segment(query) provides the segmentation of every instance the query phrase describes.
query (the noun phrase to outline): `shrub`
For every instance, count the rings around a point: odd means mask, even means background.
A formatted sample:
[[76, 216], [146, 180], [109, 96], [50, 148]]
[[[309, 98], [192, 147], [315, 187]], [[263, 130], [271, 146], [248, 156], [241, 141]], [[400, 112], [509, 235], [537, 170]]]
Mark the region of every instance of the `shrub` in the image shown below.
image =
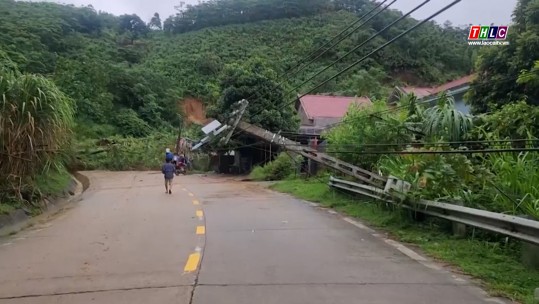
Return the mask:
[[147, 122], [140, 118], [136, 112], [132, 109], [121, 109], [117, 115], [115, 120], [115, 124], [122, 135], [127, 136], [140, 137], [144, 137], [149, 135], [151, 131], [151, 127], [149, 126]]
[[456, 201], [461, 202], [468, 206], [494, 211], [507, 211], [505, 206], [496, 205], [493, 201], [493, 189], [487, 182], [495, 177], [490, 171], [481, 164], [473, 164], [464, 154], [414, 154], [412, 155], [386, 156], [379, 161], [379, 169], [385, 175], [392, 175], [411, 183], [412, 189], [410, 196], [414, 199], [438, 199], [442, 198], [447, 201]]
[[[164, 160], [164, 152], [166, 147], [173, 147], [176, 138], [172, 135], [167, 136], [159, 135], [153, 135], [142, 138], [137, 138], [129, 137], [125, 138], [119, 137], [112, 137], [100, 140], [87, 140], [78, 143], [78, 147], [79, 153], [76, 167], [88, 170], [102, 169], [113, 170], [143, 170], [152, 169], [156, 170], [160, 168]], [[94, 148], [97, 144], [98, 148]]]
[[205, 172], [210, 171], [210, 159], [209, 155], [205, 154], [195, 154], [190, 157], [192, 157], [191, 161], [192, 167], [191, 169], [194, 171]]
[[255, 180], [281, 180], [286, 178], [292, 175], [298, 169], [299, 163], [301, 160], [301, 156], [293, 157], [286, 153], [281, 153], [275, 160], [269, 163], [262, 167], [255, 167], [251, 173], [250, 177]]
[[[405, 125], [406, 115], [397, 115], [390, 112], [385, 101], [376, 101], [374, 105], [367, 108], [361, 108], [355, 105], [351, 106], [342, 123], [329, 131], [326, 135], [328, 142], [327, 152], [342, 160], [359, 166], [369, 170], [374, 169], [381, 155], [377, 155], [359, 154], [370, 151], [364, 145], [383, 143], [389, 145], [378, 146], [374, 149], [378, 151], [394, 151], [396, 147], [389, 144], [407, 143], [411, 141], [411, 136]], [[375, 113], [381, 113], [379, 118], [370, 115]]]

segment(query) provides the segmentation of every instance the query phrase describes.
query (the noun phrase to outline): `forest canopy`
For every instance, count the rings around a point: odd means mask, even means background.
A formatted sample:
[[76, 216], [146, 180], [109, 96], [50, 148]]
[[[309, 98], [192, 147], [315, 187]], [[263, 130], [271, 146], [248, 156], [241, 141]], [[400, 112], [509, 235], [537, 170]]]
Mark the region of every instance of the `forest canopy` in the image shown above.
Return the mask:
[[[275, 90], [273, 95], [262, 97], [261, 105], [279, 99], [288, 100], [334, 74], [376, 47], [417, 23], [416, 19], [406, 18], [359, 50], [352, 53], [322, 74], [308, 82], [296, 92], [286, 93], [375, 33], [402, 16], [402, 12], [390, 9], [386, 10], [342, 42], [321, 56], [304, 70], [284, 82], [282, 76], [308, 54], [323, 45], [348, 25], [374, 7], [374, 2], [366, 0], [292, 0], [288, 1], [264, 0], [222, 0], [178, 7], [178, 14], [162, 19], [157, 13], [148, 21], [132, 14], [116, 16], [87, 7], [6, 0], [0, 2], [0, 11], [6, 12], [0, 20], [0, 51], [23, 73], [41, 74], [50, 79], [69, 97], [75, 101], [77, 132], [85, 136], [96, 137], [114, 134], [129, 136], [144, 136], [154, 131], [169, 129], [179, 124], [178, 103], [185, 98], [197, 98], [211, 108], [221, 107], [227, 98], [248, 98], [241, 94], [231, 93], [233, 87], [239, 88], [242, 83], [222, 85], [232, 67], [247, 73], [237, 80], [263, 78], [268, 80], [252, 83], [248, 93], [266, 90], [268, 85], [281, 83], [282, 92]], [[414, 85], [438, 84], [469, 73], [472, 69], [472, 51], [465, 42], [466, 30], [447, 25], [442, 26], [429, 22], [365, 62], [347, 75], [330, 82], [314, 92], [353, 95], [360, 94], [378, 98], [384, 96], [385, 89], [404, 82]], [[265, 75], [274, 75], [269, 78], [253, 71], [249, 63], [264, 62]], [[293, 115], [286, 114], [287, 124], [294, 127]]]

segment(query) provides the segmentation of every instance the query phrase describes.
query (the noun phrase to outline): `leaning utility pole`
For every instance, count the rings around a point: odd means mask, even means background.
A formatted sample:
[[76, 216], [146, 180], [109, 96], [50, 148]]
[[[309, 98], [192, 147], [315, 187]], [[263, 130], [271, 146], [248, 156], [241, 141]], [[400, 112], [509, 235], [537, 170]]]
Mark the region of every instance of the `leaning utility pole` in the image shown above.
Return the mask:
[[181, 115], [178, 114], [180, 122], [179, 124], [178, 133], [175, 150], [176, 154], [179, 154], [180, 152], [181, 146], [180, 148], [182, 135], [183, 126], [183, 122], [184, 122], [181, 116]]

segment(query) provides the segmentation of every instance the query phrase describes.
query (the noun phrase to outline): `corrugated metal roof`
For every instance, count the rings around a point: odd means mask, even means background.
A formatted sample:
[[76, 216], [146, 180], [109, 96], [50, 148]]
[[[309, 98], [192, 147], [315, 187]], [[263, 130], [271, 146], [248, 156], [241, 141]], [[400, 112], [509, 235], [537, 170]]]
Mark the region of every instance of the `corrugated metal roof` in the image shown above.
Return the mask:
[[404, 87], [400, 89], [406, 93], [406, 94], [410, 94], [412, 93], [419, 98], [420, 98], [431, 95], [433, 90], [432, 88], [414, 87]]
[[316, 117], [328, 117], [337, 118], [344, 117], [350, 106], [353, 102], [359, 105], [371, 105], [372, 103], [368, 97], [353, 97], [335, 96], [313, 95], [307, 95], [300, 98], [301, 105], [309, 119], [313, 119]]
[[469, 75], [452, 81], [435, 88], [432, 92], [432, 94], [438, 94], [442, 92], [468, 84], [473, 81], [476, 75]]
[[399, 87], [400, 90], [407, 94], [414, 93], [419, 99], [432, 96], [437, 95], [442, 92], [454, 89], [462, 86], [468, 84], [473, 81], [476, 75], [472, 74], [452, 81], [441, 85], [437, 87], [430, 88], [420, 87]]

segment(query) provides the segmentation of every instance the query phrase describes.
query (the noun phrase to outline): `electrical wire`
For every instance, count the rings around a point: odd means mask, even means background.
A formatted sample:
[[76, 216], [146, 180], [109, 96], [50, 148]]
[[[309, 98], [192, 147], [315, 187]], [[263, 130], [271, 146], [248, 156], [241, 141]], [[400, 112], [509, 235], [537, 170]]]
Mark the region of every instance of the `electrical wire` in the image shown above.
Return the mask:
[[[494, 146], [501, 146], [505, 144], [516, 143], [532, 143], [539, 142], [539, 139], [509, 139], [507, 140], [489, 140], [467, 141], [459, 141], [437, 142], [415, 142], [393, 143], [379, 143], [373, 144], [351, 145], [339, 145], [339, 147], [364, 148], [362, 147], [394, 147], [413, 146], [417, 145], [424, 146], [442, 146], [455, 145], [490, 144], [494, 144]], [[295, 144], [279, 144], [279, 146], [291, 147], [298, 146], [306, 146], [299, 143]]]
[[539, 148], [520, 148], [516, 149], [493, 149], [471, 150], [452, 150], [430, 151], [343, 151], [323, 152], [329, 154], [355, 154], [362, 155], [395, 154], [403, 155], [410, 154], [484, 154], [497, 153], [520, 152], [538, 152]]
[[[306, 57], [305, 58], [300, 60], [297, 64], [282, 75], [278, 78], [280, 78], [287, 75], [286, 74], [291, 72], [295, 69], [302, 65], [302, 64], [320, 51], [335, 40], [336, 39], [358, 23], [360, 22], [366, 17], [381, 6], [386, 2], [389, 0], [384, 0], [384, 1], [380, 3], [370, 10], [370, 11], [363, 15], [357, 20], [353, 22], [344, 29], [330, 40], [320, 47], [319, 48], [312, 52]], [[324, 51], [325, 52], [328, 50]]]
[[[316, 54], [348, 30], [360, 22], [366, 17], [381, 6], [389, 0], [384, 0], [358, 19], [350, 24], [344, 29], [330, 40], [317, 49], [313, 51], [306, 57], [302, 59], [293, 67], [276, 78], [284, 78], [286, 79], [275, 85], [275, 89], [283, 85], [282, 84], [291, 77], [287, 75], [300, 66], [306, 61]], [[345, 38], [349, 36], [355, 31], [356, 31], [367, 22], [364, 22], [341, 40], [337, 43], [339, 43]], [[248, 100], [255, 96], [256, 92], [243, 99]], [[326, 52], [336, 45], [336, 43], [324, 51], [324, 53]], [[383, 9], [375, 15], [375, 16], [389, 7], [389, 5]], [[395, 0], [390, 4], [392, 4], [397, 0]], [[309, 64], [313, 62], [310, 60]]]
[[286, 93], [289, 94], [296, 91], [309, 82], [338, 63], [338, 62], [347, 57], [369, 42], [383, 33], [397, 23], [401, 21], [426, 4], [432, 0], [425, 0], [419, 5], [410, 11], [406, 14], [395, 20], [391, 23], [355, 47], [340, 58], [332, 62], [332, 63], [313, 75], [302, 83]]
[[400, 34], [393, 38], [363, 57], [347, 67], [343, 70], [337, 73], [328, 79], [317, 85], [313, 88], [298, 97], [299, 98], [303, 97], [326, 84], [330, 81], [347, 72], [357, 65], [386, 47], [391, 44], [398, 40], [410, 32], [434, 18], [440, 14], [463, 0], [454, 0], [453, 2], [438, 11], [409, 29]]
[[[404, 104], [406, 105], [395, 106], [397, 107], [392, 107], [388, 109], [375, 112], [368, 114], [370, 113], [365, 113], [365, 116], [360, 116], [360, 118], [364, 118], [369, 116], [374, 117], [377, 115], [384, 114], [397, 111], [398, 110], [407, 109], [410, 105], [408, 104]], [[513, 76], [509, 76], [505, 78], [502, 78], [502, 83], [513, 81], [517, 81], [516, 80], [518, 77]], [[421, 106], [419, 105], [424, 105], [434, 102], [431, 100], [421, 100], [416, 102], [416, 105]], [[338, 125], [343, 124], [347, 121], [344, 120], [339, 121], [339, 122], [326, 126], [326, 130], [334, 127]], [[473, 87], [491, 86], [491, 84], [483, 83], [485, 84], [478, 84]], [[482, 114], [489, 114], [489, 112], [485, 113]]]
[[[451, 3], [445, 7], [441, 9], [429, 17], [420, 22], [409, 29], [390, 40], [379, 47], [362, 58], [338, 73], [332, 76], [332, 77], [318, 85], [314, 88], [310, 90], [306, 93], [298, 97], [299, 98], [303, 97], [332, 80], [348, 71], [358, 64], [362, 62], [366, 59], [394, 42], [415, 29], [434, 18], [440, 14], [453, 6], [463, 0], [456, 0]], [[292, 101], [285, 104], [285, 107], [290, 105], [298, 99], [293, 99]], [[253, 116], [261, 113], [265, 109], [263, 109], [250, 116]], [[242, 131], [241, 130], [234, 134], [233, 136]], [[424, 4], [422, 2], [421, 6]], [[425, 0], [428, 2], [429, 0]]]
[[[500, 149], [462, 150], [428, 151], [382, 151], [378, 150], [370, 151], [356, 151], [340, 150], [325, 152], [327, 154], [439, 154], [454, 153], [459, 154], [482, 153], [510, 152], [539, 151], [539, 148], [502, 148], [505, 147], [504, 143], [516, 143], [539, 142], [539, 139], [512, 139], [510, 140], [495, 140], [473, 141], [458, 141], [448, 142], [426, 143], [417, 142], [413, 143], [389, 144], [385, 143], [381, 144], [365, 144], [360, 146], [356, 145], [339, 145], [339, 148], [361, 149], [367, 147], [396, 147], [416, 145], [427, 146], [431, 146], [431, 148], [441, 148], [440, 145], [463, 144], [473, 144], [498, 143], [494, 146], [500, 146]], [[263, 141], [259, 141], [254, 144], [250, 144], [220, 149], [219, 151], [228, 151], [252, 146], [265, 143]], [[297, 147], [312, 148], [309, 146], [299, 144], [280, 144], [274, 143], [274, 144], [285, 148], [290, 147]]]
[[[319, 152], [317, 153], [332, 154], [343, 154], [366, 155], [390, 155], [394, 154], [401, 155], [411, 155], [418, 154], [416, 155], [431, 154], [485, 154], [498, 153], [535, 152], [539, 152], [539, 148], [509, 148], [505, 149], [499, 148], [501, 149], [490, 149], [468, 150], [458, 150], [420, 151], [340, 151], [342, 150], [332, 151]], [[224, 149], [221, 151], [229, 151], [234, 149]], [[255, 147], [255, 149], [263, 150], [263, 149]], [[236, 147], [238, 149], [242, 147]]]
[[[398, 0], [393, 0], [392, 2], [387, 5], [382, 9], [375, 14], [370, 17], [357, 27], [349, 33], [346, 35], [342, 37], [336, 42], [323, 52], [319, 54], [308, 62], [302, 67], [296, 71], [292, 73], [289, 74], [279, 85], [288, 80], [291, 76], [296, 74], [302, 71], [308, 66], [323, 55], [328, 51], [333, 48], [345, 39], [350, 36], [358, 30], [364, 25], [387, 9]], [[340, 60], [347, 56], [349, 53], [348, 54], [339, 59]], [[429, 1], [431, 0], [427, 0], [427, 2]], [[387, 0], [383, 1], [386, 2]], [[366, 42], [362, 43], [365, 44]], [[359, 48], [358, 46], [356, 49]]]

